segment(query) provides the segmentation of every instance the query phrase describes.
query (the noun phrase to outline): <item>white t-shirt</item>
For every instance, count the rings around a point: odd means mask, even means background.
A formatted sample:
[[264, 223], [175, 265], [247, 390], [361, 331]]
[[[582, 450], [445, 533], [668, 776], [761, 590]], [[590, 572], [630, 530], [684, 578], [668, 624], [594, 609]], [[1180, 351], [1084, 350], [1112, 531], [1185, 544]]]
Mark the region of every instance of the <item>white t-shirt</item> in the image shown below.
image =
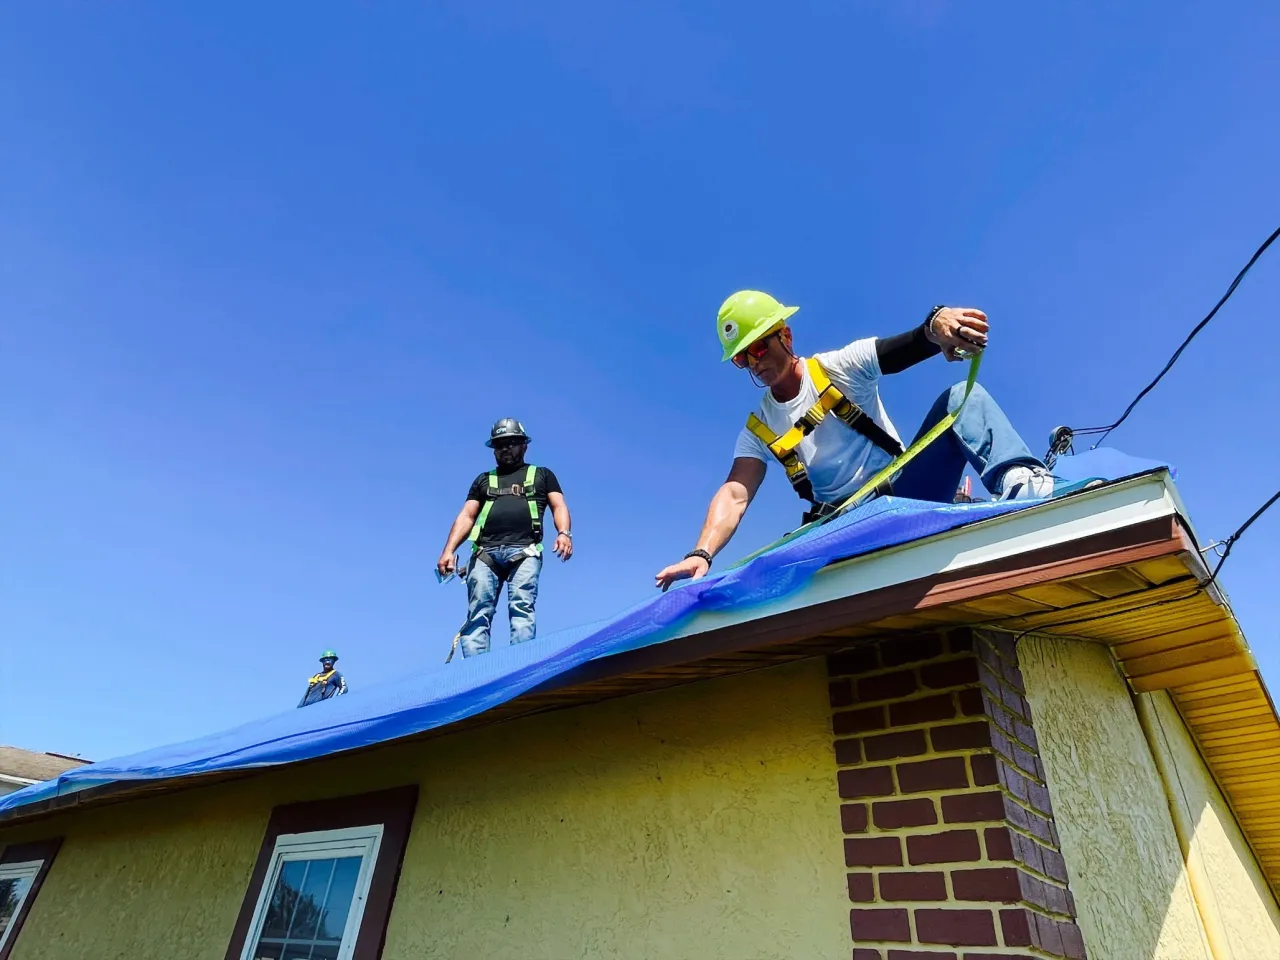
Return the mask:
[[[796, 450], [806, 467], [815, 495], [820, 502], [837, 503], [856, 492], [862, 484], [891, 461], [890, 455], [834, 416], [829, 414], [809, 436], [803, 439]], [[894, 438], [901, 440], [879, 399], [878, 384], [881, 372], [875, 347], [875, 337], [855, 341], [839, 350], [815, 355], [834, 385]], [[787, 403], [778, 402], [767, 389], [756, 415], [781, 437], [819, 398], [806, 365], [799, 394]], [[737, 439], [733, 457], [753, 457], [770, 465], [778, 462], [763, 442], [744, 426]]]

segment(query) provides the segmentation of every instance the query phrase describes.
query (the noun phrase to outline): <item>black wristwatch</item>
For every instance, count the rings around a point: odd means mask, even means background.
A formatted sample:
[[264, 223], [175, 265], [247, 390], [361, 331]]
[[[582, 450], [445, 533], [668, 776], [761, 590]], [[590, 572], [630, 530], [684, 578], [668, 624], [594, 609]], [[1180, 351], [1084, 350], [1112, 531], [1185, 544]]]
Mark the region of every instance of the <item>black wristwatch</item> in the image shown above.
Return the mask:
[[709, 568], [712, 566], [712, 556], [708, 551], [701, 549], [695, 549], [685, 555], [685, 559], [697, 557], [705, 560]]

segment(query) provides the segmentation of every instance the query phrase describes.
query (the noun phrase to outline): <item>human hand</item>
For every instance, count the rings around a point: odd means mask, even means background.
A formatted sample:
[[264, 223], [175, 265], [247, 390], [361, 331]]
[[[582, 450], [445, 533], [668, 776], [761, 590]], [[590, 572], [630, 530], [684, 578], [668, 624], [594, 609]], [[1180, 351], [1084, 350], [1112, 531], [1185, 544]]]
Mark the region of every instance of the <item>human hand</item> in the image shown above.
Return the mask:
[[706, 575], [710, 569], [710, 565], [704, 558], [694, 556], [686, 558], [661, 570], [655, 577], [655, 586], [659, 588], [664, 592], [676, 581], [684, 579], [698, 579]]
[[987, 345], [989, 326], [986, 314], [977, 308], [957, 307], [944, 307], [935, 314], [926, 335], [930, 341], [941, 347], [948, 362], [965, 359], [957, 351], [964, 351], [970, 354], [981, 351]]
[[567, 561], [573, 556], [573, 545], [572, 538], [563, 533], [559, 533], [556, 538], [553, 547], [553, 552], [563, 561]]
[[456, 566], [456, 559], [454, 553], [448, 552], [442, 554], [437, 562], [436, 569], [441, 578], [446, 578], [455, 572]]

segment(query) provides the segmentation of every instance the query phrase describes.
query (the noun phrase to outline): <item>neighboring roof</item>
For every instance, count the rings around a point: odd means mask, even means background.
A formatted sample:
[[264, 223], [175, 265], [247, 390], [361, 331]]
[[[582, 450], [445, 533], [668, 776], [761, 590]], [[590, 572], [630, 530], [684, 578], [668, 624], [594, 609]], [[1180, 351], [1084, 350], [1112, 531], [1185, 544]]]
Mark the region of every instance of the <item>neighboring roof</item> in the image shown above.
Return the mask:
[[0, 745], [0, 776], [4, 776], [33, 782], [49, 780], [71, 769], [85, 765], [88, 761], [58, 754], [34, 752], [10, 746]]
[[313, 759], [408, 737], [430, 735], [812, 656], [849, 646], [859, 638], [969, 624], [1085, 638], [1110, 643], [1134, 690], [1169, 690], [1274, 887], [1280, 888], [1280, 722], [1225, 598], [1210, 580], [1168, 471], [1155, 469], [1043, 503], [936, 505], [889, 499], [871, 503], [771, 550], [747, 564], [682, 586], [612, 618], [354, 692], [302, 710], [292, 710], [214, 735], [82, 768], [0, 800], [0, 821], [24, 819], [75, 804], [113, 800], [249, 772], [257, 767]]

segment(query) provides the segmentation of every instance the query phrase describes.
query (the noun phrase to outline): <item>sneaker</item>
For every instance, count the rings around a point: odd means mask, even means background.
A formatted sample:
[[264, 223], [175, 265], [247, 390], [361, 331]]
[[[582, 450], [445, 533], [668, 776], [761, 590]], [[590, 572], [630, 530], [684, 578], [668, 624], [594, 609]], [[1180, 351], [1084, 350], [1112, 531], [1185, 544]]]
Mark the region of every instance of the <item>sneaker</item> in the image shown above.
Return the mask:
[[1016, 465], [1006, 470], [1001, 479], [1001, 491], [997, 499], [1002, 501], [1015, 500], [1044, 499], [1052, 496], [1054, 491], [1054, 478], [1048, 470], [1041, 466]]

